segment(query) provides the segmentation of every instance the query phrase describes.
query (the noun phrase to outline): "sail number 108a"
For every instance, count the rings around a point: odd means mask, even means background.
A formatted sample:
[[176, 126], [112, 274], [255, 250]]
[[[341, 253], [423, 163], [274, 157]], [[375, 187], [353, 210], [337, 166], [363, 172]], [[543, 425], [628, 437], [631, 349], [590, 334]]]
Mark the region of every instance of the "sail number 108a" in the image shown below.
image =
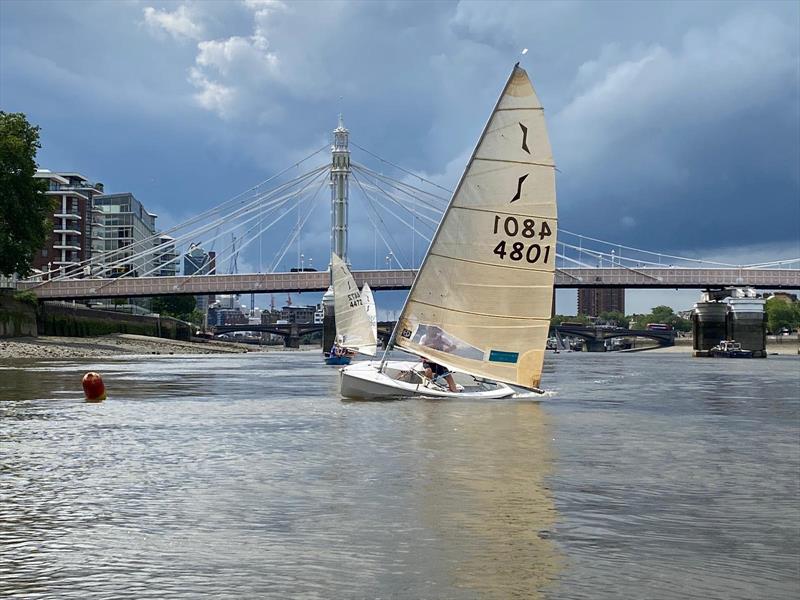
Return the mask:
[[501, 240], [492, 252], [503, 260], [508, 259], [515, 261], [525, 261], [532, 264], [537, 263], [549, 263], [550, 245], [539, 243], [553, 234], [547, 221], [542, 220], [538, 222], [531, 218], [519, 219], [513, 216], [505, 216], [495, 215], [493, 233], [497, 235], [505, 235], [511, 238], [523, 237], [526, 241]]

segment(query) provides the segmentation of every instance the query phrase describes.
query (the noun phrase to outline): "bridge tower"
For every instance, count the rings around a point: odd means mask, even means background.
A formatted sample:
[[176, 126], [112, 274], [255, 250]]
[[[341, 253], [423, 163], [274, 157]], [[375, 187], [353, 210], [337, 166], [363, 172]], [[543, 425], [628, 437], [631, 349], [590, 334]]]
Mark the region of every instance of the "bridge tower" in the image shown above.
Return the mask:
[[331, 250], [337, 254], [345, 263], [349, 262], [347, 257], [348, 241], [348, 206], [350, 165], [349, 132], [344, 126], [342, 115], [340, 113], [338, 126], [334, 131], [334, 140], [332, 148], [331, 184]]
[[[330, 178], [331, 194], [331, 251], [336, 253], [345, 263], [349, 263], [347, 255], [348, 243], [348, 207], [350, 162], [349, 139], [349, 131], [345, 128], [342, 115], [340, 114], [337, 128], [333, 131], [334, 137], [332, 148], [332, 157]], [[323, 352], [327, 352], [333, 344], [336, 334], [334, 312], [334, 299], [332, 286], [323, 297], [323, 329], [322, 344]]]

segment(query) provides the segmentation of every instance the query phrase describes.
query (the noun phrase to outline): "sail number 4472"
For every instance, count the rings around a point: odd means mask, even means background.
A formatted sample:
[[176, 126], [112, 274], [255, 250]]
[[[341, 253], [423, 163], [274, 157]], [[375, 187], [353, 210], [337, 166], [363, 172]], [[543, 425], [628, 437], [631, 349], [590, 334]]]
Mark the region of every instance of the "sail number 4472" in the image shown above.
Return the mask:
[[537, 222], [533, 219], [529, 218], [520, 219], [516, 217], [495, 215], [493, 233], [507, 236], [511, 238], [523, 237], [526, 241], [501, 240], [492, 252], [503, 260], [507, 258], [513, 261], [525, 261], [532, 264], [537, 263], [548, 263], [551, 249], [550, 245], [540, 243], [546, 238], [553, 234], [547, 221], [543, 220]]

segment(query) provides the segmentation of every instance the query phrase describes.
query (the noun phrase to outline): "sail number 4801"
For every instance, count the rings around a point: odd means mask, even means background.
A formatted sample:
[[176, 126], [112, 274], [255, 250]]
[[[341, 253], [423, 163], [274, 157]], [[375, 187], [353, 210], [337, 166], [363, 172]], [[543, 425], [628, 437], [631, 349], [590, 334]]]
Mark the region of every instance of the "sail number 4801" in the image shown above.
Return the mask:
[[[527, 218], [521, 220], [513, 216], [508, 216], [504, 218], [499, 215], [495, 215], [493, 233], [512, 237], [521, 237], [532, 240], [538, 238], [539, 242], [552, 235], [549, 224], [543, 220], [539, 222], [538, 232], [535, 219]], [[503, 259], [507, 257], [514, 262], [524, 260], [529, 263], [535, 263], [540, 262], [545, 263], [549, 262], [550, 246], [537, 243], [526, 244], [525, 242], [501, 240], [494, 249], [493, 253]]]

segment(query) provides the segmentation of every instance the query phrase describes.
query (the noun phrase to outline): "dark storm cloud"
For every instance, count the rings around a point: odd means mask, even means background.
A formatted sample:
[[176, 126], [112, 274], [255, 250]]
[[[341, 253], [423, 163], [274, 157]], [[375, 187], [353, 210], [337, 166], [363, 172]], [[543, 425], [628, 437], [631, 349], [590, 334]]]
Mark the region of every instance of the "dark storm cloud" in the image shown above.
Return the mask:
[[[513, 2], [413, 3], [279, 2], [248, 0], [241, 2], [1, 2], [0, 102], [5, 110], [22, 110], [43, 127], [42, 166], [75, 169], [138, 195], [146, 204], [177, 219], [232, 196], [325, 144], [341, 110], [355, 142], [452, 188], [509, 71], [524, 46], [530, 49], [523, 61], [545, 105], [557, 165], [561, 223], [567, 229], [626, 244], [667, 251], [722, 257], [748, 247], [768, 248], [780, 258], [797, 254], [800, 191], [798, 36], [800, 13], [797, 3]], [[385, 248], [373, 251], [373, 236], [361, 210], [354, 209], [351, 249], [367, 265], [384, 262]], [[328, 249], [327, 213], [323, 204], [302, 242], [321, 264]]]

